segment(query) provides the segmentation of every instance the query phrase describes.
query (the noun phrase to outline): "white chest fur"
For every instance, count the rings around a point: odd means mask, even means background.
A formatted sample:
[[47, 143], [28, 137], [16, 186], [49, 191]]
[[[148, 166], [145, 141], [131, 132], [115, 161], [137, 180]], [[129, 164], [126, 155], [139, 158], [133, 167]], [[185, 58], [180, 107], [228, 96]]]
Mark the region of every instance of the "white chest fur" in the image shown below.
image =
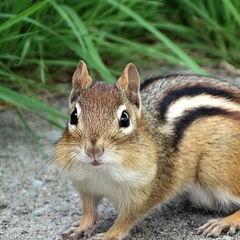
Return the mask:
[[83, 190], [87, 190], [87, 191], [103, 197], [107, 197], [111, 199], [116, 205], [122, 205], [125, 203], [127, 204], [132, 199], [136, 199], [136, 194], [138, 194], [138, 191], [133, 191], [139, 188], [142, 184], [146, 184], [146, 175], [144, 172], [132, 171], [128, 171], [119, 165], [110, 165], [108, 164], [97, 167], [93, 167], [92, 165], [88, 164], [79, 164], [77, 168], [76, 165], [72, 171], [71, 169], [70, 175], [73, 180], [77, 185], [77, 187]]

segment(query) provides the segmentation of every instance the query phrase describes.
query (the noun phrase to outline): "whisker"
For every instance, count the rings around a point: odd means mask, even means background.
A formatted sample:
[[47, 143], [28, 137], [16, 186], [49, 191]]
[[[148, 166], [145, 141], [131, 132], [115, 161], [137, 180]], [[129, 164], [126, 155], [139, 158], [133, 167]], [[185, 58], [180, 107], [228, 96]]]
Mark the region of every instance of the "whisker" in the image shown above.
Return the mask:
[[[76, 154], [72, 156], [67, 162], [60, 173], [58, 180], [58, 182], [59, 182], [64, 172], [67, 168], [67, 167], [70, 168], [71, 168], [74, 163], [74, 162], [71, 161], [75, 159], [74, 158], [78, 155]], [[71, 162], [71, 165], [68, 167], [68, 166]]]
[[40, 168], [41, 169], [37, 170], [36, 175], [35, 173], [35, 177], [36, 179], [40, 178], [40, 177], [46, 170], [54, 161], [54, 157], [52, 157], [46, 161]]
[[60, 153], [62, 154], [58, 156], [56, 155], [48, 159], [40, 168], [36, 173], [36, 176], [34, 177], [38, 178], [43, 174], [50, 165], [58, 159], [62, 157], [64, 157], [64, 155], [67, 156], [72, 153], [74, 152], [71, 150], [67, 150]]

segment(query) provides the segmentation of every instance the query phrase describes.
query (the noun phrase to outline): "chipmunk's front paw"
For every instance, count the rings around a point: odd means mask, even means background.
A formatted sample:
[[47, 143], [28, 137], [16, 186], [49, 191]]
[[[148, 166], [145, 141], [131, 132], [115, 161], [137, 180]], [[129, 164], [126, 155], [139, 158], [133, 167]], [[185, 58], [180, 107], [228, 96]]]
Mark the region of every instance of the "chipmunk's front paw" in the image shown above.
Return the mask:
[[77, 222], [73, 224], [72, 227], [65, 231], [61, 234], [61, 239], [64, 240], [77, 240], [81, 238], [82, 236], [85, 239], [87, 239], [91, 237], [93, 230], [94, 232], [95, 226], [96, 225], [84, 226], [86, 227], [80, 226], [79, 227], [79, 222]]
[[198, 230], [197, 234], [200, 234], [205, 237], [218, 237], [224, 229], [225, 228], [223, 224], [217, 219], [214, 219], [207, 222], [207, 223], [202, 226], [198, 228]]
[[232, 235], [236, 232], [236, 230], [240, 229], [240, 224], [237, 222], [229, 222], [227, 218], [223, 218], [221, 219], [214, 219], [209, 221], [198, 229], [198, 234], [202, 234], [205, 237], [218, 237], [222, 232], [226, 232], [227, 234]]

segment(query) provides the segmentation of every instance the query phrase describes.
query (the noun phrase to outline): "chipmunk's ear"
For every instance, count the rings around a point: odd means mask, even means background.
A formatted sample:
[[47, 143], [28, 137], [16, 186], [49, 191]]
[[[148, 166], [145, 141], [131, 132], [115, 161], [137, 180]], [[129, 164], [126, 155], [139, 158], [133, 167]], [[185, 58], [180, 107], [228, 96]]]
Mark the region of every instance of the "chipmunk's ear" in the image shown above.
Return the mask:
[[80, 61], [80, 62], [75, 71], [72, 78], [72, 90], [70, 94], [70, 100], [69, 98], [70, 104], [74, 101], [76, 100], [83, 90], [87, 89], [92, 84], [92, 80], [90, 76], [89, 75], [86, 65], [84, 61]]
[[140, 99], [140, 79], [138, 71], [134, 64], [130, 63], [125, 67], [125, 68], [120, 78], [119, 78], [117, 82], [117, 86], [123, 89], [126, 93], [131, 103], [136, 105], [139, 109], [140, 107], [141, 102]]

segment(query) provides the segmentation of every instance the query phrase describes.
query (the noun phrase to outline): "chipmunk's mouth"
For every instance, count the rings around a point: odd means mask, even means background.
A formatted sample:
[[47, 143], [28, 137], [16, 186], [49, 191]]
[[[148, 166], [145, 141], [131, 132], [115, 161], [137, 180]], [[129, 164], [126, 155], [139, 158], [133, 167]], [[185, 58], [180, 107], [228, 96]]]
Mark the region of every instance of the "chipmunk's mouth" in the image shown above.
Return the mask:
[[94, 162], [93, 160], [90, 164], [95, 167], [102, 165], [102, 163], [98, 161], [95, 159], [94, 158]]

